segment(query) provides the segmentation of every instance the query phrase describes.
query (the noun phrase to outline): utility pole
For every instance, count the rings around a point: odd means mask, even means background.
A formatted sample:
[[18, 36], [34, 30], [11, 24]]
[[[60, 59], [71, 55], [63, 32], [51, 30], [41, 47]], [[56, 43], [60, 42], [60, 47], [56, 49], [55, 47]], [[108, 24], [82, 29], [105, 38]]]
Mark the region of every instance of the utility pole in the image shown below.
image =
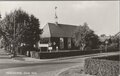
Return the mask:
[[13, 42], [12, 40], [13, 46], [13, 57], [17, 56], [16, 55], [16, 51], [15, 47], [17, 46], [15, 46], [16, 44], [15, 40], [16, 41], [15, 35], [16, 37], [15, 33], [16, 29], [15, 25], [16, 27], [15, 19], [15, 15], [14, 18], [14, 24], [13, 31], [14, 29], [13, 38]]

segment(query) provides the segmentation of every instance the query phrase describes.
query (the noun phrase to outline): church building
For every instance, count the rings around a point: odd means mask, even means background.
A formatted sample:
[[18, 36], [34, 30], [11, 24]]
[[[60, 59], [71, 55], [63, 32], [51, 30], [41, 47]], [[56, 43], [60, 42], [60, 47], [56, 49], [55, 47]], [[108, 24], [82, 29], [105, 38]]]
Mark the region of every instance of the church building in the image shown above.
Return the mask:
[[47, 23], [43, 28], [43, 34], [41, 36], [42, 40], [41, 38], [41, 43], [44, 44], [49, 44], [49, 46], [50, 46], [54, 49], [52, 50], [56, 50], [56, 48], [60, 50], [65, 50], [74, 49], [73, 38], [72, 37], [74, 33], [74, 32], [77, 28], [79, 26], [71, 25], [64, 24], [52, 23]]

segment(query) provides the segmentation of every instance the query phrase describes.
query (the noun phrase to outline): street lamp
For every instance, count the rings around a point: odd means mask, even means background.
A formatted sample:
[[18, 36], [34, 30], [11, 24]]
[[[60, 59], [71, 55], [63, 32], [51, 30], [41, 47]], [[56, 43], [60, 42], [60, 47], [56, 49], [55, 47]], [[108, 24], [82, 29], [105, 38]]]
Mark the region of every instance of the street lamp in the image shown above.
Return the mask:
[[105, 52], [107, 52], [107, 48], [108, 40], [106, 40], [105, 43]]

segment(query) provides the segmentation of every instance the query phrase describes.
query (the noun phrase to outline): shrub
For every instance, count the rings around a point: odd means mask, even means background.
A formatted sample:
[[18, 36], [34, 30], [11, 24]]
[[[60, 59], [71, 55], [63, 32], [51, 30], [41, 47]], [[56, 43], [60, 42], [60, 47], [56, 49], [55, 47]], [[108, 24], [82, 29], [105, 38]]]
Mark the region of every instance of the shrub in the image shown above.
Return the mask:
[[118, 48], [117, 44], [113, 43], [108, 46], [108, 50], [109, 52], [112, 51], [119, 51], [119, 46]]
[[120, 73], [119, 68], [120, 70], [120, 66], [119, 61], [116, 61], [106, 60], [107, 58], [107, 56], [105, 60], [105, 56], [102, 60], [102, 57], [101, 59], [97, 58], [89, 58], [85, 60], [85, 64], [84, 67], [85, 73], [92, 75], [101, 76], [118, 76]]
[[55, 58], [62, 57], [76, 56], [80, 55], [84, 55], [91, 54], [100, 53], [101, 50], [90, 50], [86, 51], [71, 51], [57, 52], [43, 52], [39, 53], [41, 59]]

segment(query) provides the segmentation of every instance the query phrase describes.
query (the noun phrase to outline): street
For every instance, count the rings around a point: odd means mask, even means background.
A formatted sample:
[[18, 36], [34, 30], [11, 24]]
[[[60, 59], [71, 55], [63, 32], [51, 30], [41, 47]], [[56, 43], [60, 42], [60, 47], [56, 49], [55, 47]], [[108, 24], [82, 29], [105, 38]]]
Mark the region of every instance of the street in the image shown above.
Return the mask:
[[[11, 60], [12, 62], [12, 59], [6, 58], [4, 57], [2, 60], [2, 58], [1, 56], [0, 59], [0, 75], [3, 76], [55, 76], [53, 75], [59, 72], [59, 71], [65, 68], [67, 68], [73, 66], [79, 65], [83, 66], [84, 60], [86, 58], [93, 56], [99, 56], [99, 54], [94, 54], [96, 55], [91, 54], [93, 55], [80, 56], [74, 57], [65, 58], [61, 58], [51, 59], [47, 61], [48, 60], [44, 61], [30, 62], [22, 62], [22, 61], [11, 63], [13, 62], [9, 63], [10, 61], [7, 63], [8, 62], [6, 61], [6, 62], [6, 63], [2, 63], [2, 61], [3, 59], [4, 61], [7, 60]], [[103, 54], [105, 53], [101, 54], [101, 56], [107, 55], [108, 54]], [[109, 53], [112, 54], [117, 54], [115, 53]]]

